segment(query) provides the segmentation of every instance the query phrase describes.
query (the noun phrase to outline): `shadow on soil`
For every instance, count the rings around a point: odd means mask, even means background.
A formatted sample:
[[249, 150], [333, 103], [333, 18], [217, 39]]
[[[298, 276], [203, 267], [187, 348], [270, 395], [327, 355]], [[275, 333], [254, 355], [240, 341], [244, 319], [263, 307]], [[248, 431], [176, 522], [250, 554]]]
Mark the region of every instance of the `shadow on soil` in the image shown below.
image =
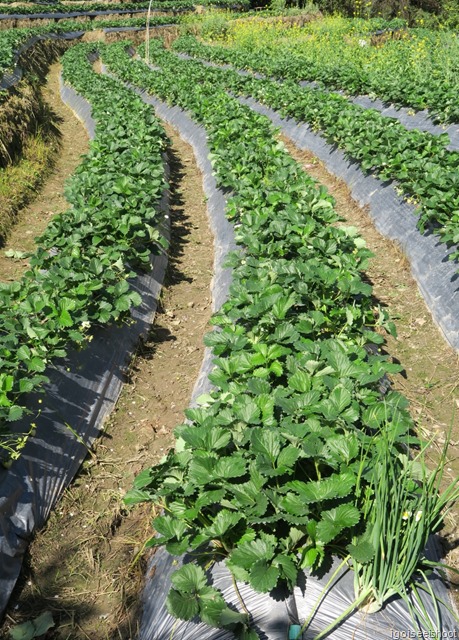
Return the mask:
[[170, 205], [171, 237], [168, 267], [165, 280], [165, 286], [173, 286], [183, 281], [191, 282], [192, 280], [181, 271], [179, 265], [184, 252], [183, 246], [188, 242], [187, 238], [191, 232], [192, 225], [184, 208], [184, 201], [180, 192], [180, 187], [181, 181], [184, 175], [183, 166], [179, 158], [173, 149], [169, 148], [168, 152], [170, 171]]
[[[14, 603], [6, 617], [4, 627], [0, 632], [0, 640], [10, 640], [9, 628], [35, 619], [46, 611], [51, 613], [55, 626], [39, 637], [43, 640], [82, 640], [89, 637], [107, 640], [129, 640], [137, 636], [141, 610], [140, 594], [124, 593], [122, 602], [111, 615], [116, 614], [119, 620], [115, 628], [111, 625], [104, 625], [106, 615], [99, 615], [100, 609], [89, 601], [83, 605], [81, 595], [77, 592], [74, 598], [62, 595], [63, 576], [59, 579], [61, 584], [56, 584], [56, 576], [61, 575], [64, 557], [74, 555], [76, 549], [70, 544], [59, 547], [59, 551], [45, 567], [41, 566], [39, 580], [32, 567], [33, 560], [27, 550], [24, 558], [22, 572], [12, 595], [11, 602]], [[100, 619], [101, 631], [93, 636], [94, 629], [90, 630], [91, 637], [84, 631], [85, 619], [96, 617]], [[140, 584], [146, 567], [144, 560], [132, 573], [132, 579]]]

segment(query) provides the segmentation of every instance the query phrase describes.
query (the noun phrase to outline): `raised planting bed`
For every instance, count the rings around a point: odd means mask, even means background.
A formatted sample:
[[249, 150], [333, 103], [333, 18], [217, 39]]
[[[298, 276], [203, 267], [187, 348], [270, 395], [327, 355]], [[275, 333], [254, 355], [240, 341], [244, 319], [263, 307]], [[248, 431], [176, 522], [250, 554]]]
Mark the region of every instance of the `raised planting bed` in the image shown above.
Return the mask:
[[[413, 579], [422, 566], [424, 549], [430, 533], [439, 527], [438, 496], [432, 484], [440, 479], [435, 473], [414, 489], [412, 464], [405, 455], [405, 446], [415, 444], [404, 398], [391, 390], [383, 396], [381, 385], [387, 374], [398, 368], [372, 349], [384, 341], [374, 324], [387, 325], [387, 318], [376, 312], [370, 286], [361, 277], [368, 255], [356, 231], [341, 227], [328, 195], [310, 180], [287, 154], [267, 121], [229, 97], [212, 76], [197, 78], [192, 67], [156, 49], [151, 62], [161, 68], [161, 73], [129, 59], [120, 45], [101, 49], [103, 60], [120, 77], [188, 111], [206, 129], [214, 171], [220, 186], [229, 190], [227, 213], [235, 225], [239, 250], [228, 259], [234, 274], [229, 298], [212, 322], [220, 328], [205, 339], [214, 352], [211, 388], [187, 414], [189, 422], [177, 428], [177, 446], [162, 463], [140, 474], [128, 501], [150, 500], [166, 509], [153, 523], [158, 534], [149, 544], [164, 545], [170, 554], [185, 555], [183, 567], [170, 577], [171, 566], [158, 561], [156, 573], [161, 575], [159, 591], [172, 580], [166, 608], [170, 614], [188, 622], [175, 624], [153, 605], [162, 633], [187, 631], [187, 637], [276, 637], [273, 625], [279, 617], [268, 600], [259, 595], [286, 586], [286, 605], [303, 571], [327, 570], [333, 553], [344, 558], [341, 567], [352, 566], [356, 581], [355, 600], [315, 623], [311, 599], [304, 600], [299, 625], [291, 631], [297, 639], [305, 628], [313, 637], [348, 637], [359, 632], [359, 619], [343, 622], [364, 601], [376, 612], [396, 592], [405, 604], [404, 623], [371, 618], [382, 638], [410, 620], [410, 592], [416, 599], [418, 591]], [[250, 609], [234, 610], [238, 591], [250, 600]], [[444, 609], [439, 628], [454, 628], [455, 622]], [[226, 630], [214, 632], [196, 624], [196, 615], [206, 624]], [[409, 623], [426, 629], [433, 623], [426, 618]], [[404, 530], [404, 511], [416, 514]], [[384, 556], [387, 570], [381, 582], [380, 562]], [[340, 572], [335, 565], [325, 592]], [[454, 500], [455, 483], [443, 497]], [[388, 540], [399, 540], [399, 546], [384, 545]], [[370, 622], [366, 616], [363, 633], [367, 634]], [[411, 560], [407, 565], [402, 558], [406, 550]]]

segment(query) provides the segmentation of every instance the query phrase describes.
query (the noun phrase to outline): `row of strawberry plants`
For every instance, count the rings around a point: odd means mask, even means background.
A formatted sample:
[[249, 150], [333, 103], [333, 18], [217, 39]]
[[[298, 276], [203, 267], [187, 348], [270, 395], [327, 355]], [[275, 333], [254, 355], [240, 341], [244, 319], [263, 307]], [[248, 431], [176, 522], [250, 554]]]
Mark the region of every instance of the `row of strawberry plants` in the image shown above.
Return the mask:
[[356, 32], [352, 33], [320, 32], [320, 27], [313, 25], [304, 30], [311, 34], [300, 40], [285, 41], [282, 36], [269, 42], [265, 40], [257, 46], [257, 33], [251, 40], [244, 30], [245, 41], [238, 45], [238, 28], [234, 29], [235, 44], [231, 46], [216, 46], [212, 54], [215, 60], [223, 62], [232, 59], [240, 68], [260, 72], [272, 77], [301, 81], [314, 81], [331, 89], [341, 89], [354, 95], [363, 94], [375, 95], [386, 101], [416, 109], [428, 109], [435, 118], [442, 122], [459, 122], [459, 113], [456, 97], [458, 88], [457, 73], [457, 39], [454, 33], [436, 32], [423, 29], [408, 29], [399, 40], [390, 40], [381, 46], [371, 46], [369, 38]]
[[82, 346], [90, 340], [92, 328], [128, 318], [130, 308], [142, 301], [129, 282], [138, 270], [149, 269], [149, 253], [159, 251], [165, 242], [157, 227], [160, 216], [158, 205], [165, 186], [162, 153], [166, 146], [165, 134], [149, 108], [133, 93], [115, 81], [96, 74], [87, 59], [91, 44], [82, 48], [69, 50], [63, 58], [63, 75], [65, 80], [90, 101], [97, 129], [95, 141], [65, 190], [70, 209], [54, 218], [37, 242], [37, 249], [30, 259], [30, 268], [19, 281], [0, 284], [0, 446], [15, 456], [24, 439], [16, 438], [9, 433], [8, 423], [21, 418], [24, 412], [24, 393], [38, 390], [46, 380], [44, 370], [57, 359], [65, 356], [69, 346]]
[[[50, 5], [44, 5], [40, 4], [21, 6], [0, 6], [0, 14], [6, 15], [11, 14], [18, 14], [25, 15], [49, 13], [70, 13], [76, 9], [63, 4], [58, 3]], [[85, 12], [109, 11], [113, 13], [133, 11], [134, 12], [141, 10], [147, 11], [149, 3], [144, 0], [141, 2], [114, 3], [109, 5], [95, 2], [88, 2], [78, 10]], [[157, 0], [152, 3], [152, 8], [157, 11], [160, 10], [167, 11], [184, 10], [192, 10], [194, 6], [192, 0]]]
[[[20, 7], [7, 5], [0, 6], [0, 15], [22, 15], [26, 16], [36, 14], [55, 14], [53, 13], [65, 14], [72, 13], [76, 11], [87, 12], [107, 12], [114, 13], [147, 11], [149, 3], [144, 0], [139, 0], [139, 2], [129, 2], [118, 4], [105, 4], [88, 2], [78, 7], [73, 7], [58, 3], [50, 5], [34, 4], [28, 4]], [[153, 11], [174, 12], [193, 11], [197, 3], [193, 0], [157, 0], [152, 2], [151, 6]], [[227, 8], [241, 10], [247, 10], [250, 6], [250, 0], [206, 0], [198, 4], [223, 8]]]
[[[218, 6], [229, 7], [241, 4], [238, 2], [229, 2], [229, 0], [202, 0], [197, 4], [211, 6]], [[81, 2], [81, 0], [67, 0], [65, 6], [67, 12], [72, 5], [77, 9], [82, 8], [95, 3], [87, 2]], [[40, 3], [35, 0], [24, 0], [20, 3], [23, 5], [35, 5], [38, 7], [43, 7], [43, 3]], [[1, 0], [0, 5], [0, 13], [4, 5], [13, 4], [17, 4], [17, 0]], [[133, 0], [126, 5], [129, 6], [138, 5], [140, 6], [145, 5], [145, 0]], [[58, 5], [60, 4], [58, 0], [53, 0], [49, 5]], [[158, 3], [162, 4], [167, 0], [158, 0]], [[105, 7], [110, 9], [110, 4], [106, 4]], [[248, 2], [247, 4], [248, 8], [250, 5]], [[122, 5], [125, 3], [119, 3]]]
[[[354, 105], [341, 95], [302, 87], [291, 81], [280, 83], [272, 80], [243, 76], [232, 70], [215, 68], [209, 69], [199, 62], [189, 61], [196, 77], [212, 76], [216, 82], [224, 83], [229, 89], [239, 94], [253, 97], [284, 115], [309, 124], [317, 131], [321, 131], [328, 140], [344, 150], [348, 157], [359, 162], [364, 171], [374, 173], [382, 180], [396, 180], [405, 195], [414, 199], [419, 215], [418, 226], [421, 232], [430, 229], [439, 236], [442, 242], [456, 245], [459, 241], [459, 185], [457, 170], [459, 166], [459, 153], [447, 150], [448, 138], [447, 134], [439, 136], [416, 130], [408, 130], [395, 119], [383, 116], [378, 111]], [[175, 50], [193, 54], [205, 59], [212, 57], [212, 47], [200, 44], [193, 38], [187, 37], [176, 41]], [[459, 250], [455, 249], [450, 255], [451, 260], [459, 259]]]
[[[129, 504], [149, 499], [162, 506], [165, 513], [153, 521], [159, 536], [151, 539], [150, 545], [164, 544], [173, 555], [191, 552], [199, 566], [187, 564], [173, 575], [167, 603], [170, 613], [186, 621], [198, 615], [209, 625], [228, 626], [246, 640], [259, 637], [248, 626], [248, 618], [228, 610], [219, 591], [208, 585], [199, 563], [224, 560], [235, 579], [249, 583], [257, 592], [268, 592], [281, 582], [294, 587], [299, 570], [327, 568], [334, 552], [367, 565], [379, 550], [366, 523], [375, 508], [389, 508], [381, 503], [365, 510], [358, 496], [368, 498], [373, 470], [380, 467], [381, 442], [385, 442], [396, 476], [408, 459], [398, 454], [400, 445], [409, 443], [412, 424], [404, 397], [392, 390], [383, 398], [379, 387], [384, 375], [400, 369], [368, 346], [384, 342], [374, 325], [387, 323], [383, 313], [375, 307], [371, 288], [362, 275], [370, 254], [355, 229], [342, 226], [329, 195], [309, 177], [287, 153], [268, 121], [229, 97], [211, 75], [196, 77], [192, 66], [157, 48], [152, 60], [162, 71], [151, 71], [144, 63], [128, 58], [122, 44], [102, 48], [102, 60], [115, 75], [186, 110], [206, 129], [214, 171], [220, 186], [230, 192], [226, 213], [234, 223], [239, 250], [228, 257], [234, 274], [229, 299], [212, 320], [217, 329], [204, 339], [215, 355], [213, 372], [208, 376], [214, 389], [199, 400], [200, 406], [185, 412], [189, 422], [176, 428], [177, 446], [162, 463], [140, 473], [127, 499]], [[426, 516], [410, 557], [415, 557], [412, 573], [418, 568], [427, 536], [440, 522]], [[414, 510], [417, 499], [416, 485], [411, 482], [408, 504]], [[361, 598], [377, 597], [370, 589]]]
[[[125, 27], [145, 27], [145, 18], [132, 18], [128, 19], [119, 19], [103, 20], [95, 22], [79, 22], [72, 20], [61, 21], [57, 24], [28, 28], [17, 28], [0, 31], [0, 78], [14, 63], [16, 51], [28, 41], [37, 36], [44, 36], [50, 34], [57, 35], [74, 32], [90, 31], [108, 28]], [[158, 26], [176, 24], [180, 22], [180, 17], [176, 16], [152, 16], [150, 20], [150, 26]]]
[[[35, 4], [36, 5], [41, 6], [44, 4], [52, 5], [56, 5], [60, 4], [59, 0], [48, 0], [48, 2], [37, 2], [37, 0], [22, 0], [20, 4], [25, 5]], [[83, 7], [86, 5], [95, 4], [90, 2], [83, 2], [80, 0], [68, 0], [68, 2], [76, 3], [74, 5]], [[4, 5], [13, 4], [17, 4], [17, 0], [0, 0], [0, 7]], [[144, 3], [144, 0], [132, 0], [127, 4], [131, 5]], [[123, 4], [122, 2], [119, 4]], [[68, 6], [67, 4], [64, 6]]]

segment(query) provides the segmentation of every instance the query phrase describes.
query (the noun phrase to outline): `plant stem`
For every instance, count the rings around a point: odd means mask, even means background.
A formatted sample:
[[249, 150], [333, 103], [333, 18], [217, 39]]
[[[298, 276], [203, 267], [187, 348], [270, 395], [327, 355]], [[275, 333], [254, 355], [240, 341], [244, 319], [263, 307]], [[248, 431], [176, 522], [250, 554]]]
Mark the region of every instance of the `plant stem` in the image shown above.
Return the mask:
[[329, 580], [327, 582], [320, 594], [319, 597], [313, 607], [311, 612], [308, 617], [303, 624], [301, 630], [300, 635], [304, 633], [316, 613], [325, 594], [343, 566], [346, 564], [350, 557], [348, 554], [333, 573]]
[[240, 592], [235, 578], [233, 574], [232, 576], [232, 580], [234, 588], [242, 608], [246, 614], [250, 617], [250, 613], [246, 607]]
[[364, 601], [371, 594], [372, 590], [371, 587], [365, 591], [355, 600], [351, 604], [344, 612], [314, 638], [313, 640], [320, 640], [325, 637], [329, 632], [337, 626]]
[[179, 619], [177, 618], [173, 625], [171, 632], [171, 634], [169, 638], [169, 640], [173, 640], [173, 635], [174, 637], [176, 627], [179, 621]]

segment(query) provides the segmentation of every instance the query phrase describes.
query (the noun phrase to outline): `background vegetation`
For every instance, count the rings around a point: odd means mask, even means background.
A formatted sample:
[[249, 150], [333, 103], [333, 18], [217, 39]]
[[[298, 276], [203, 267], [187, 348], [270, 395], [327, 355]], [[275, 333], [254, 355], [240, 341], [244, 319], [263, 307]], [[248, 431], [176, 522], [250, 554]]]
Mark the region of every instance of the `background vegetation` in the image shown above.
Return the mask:
[[[442, 26], [455, 29], [459, 27], [459, 0], [317, 0], [313, 3], [308, 0], [271, 0], [270, 6], [277, 10], [284, 8], [316, 9], [325, 14], [338, 14], [350, 17], [370, 18], [379, 17], [386, 19], [399, 18], [405, 19], [409, 26], [423, 26], [437, 28]], [[262, 1], [260, 2], [253, 2], [253, 6], [265, 6], [269, 3]]]

